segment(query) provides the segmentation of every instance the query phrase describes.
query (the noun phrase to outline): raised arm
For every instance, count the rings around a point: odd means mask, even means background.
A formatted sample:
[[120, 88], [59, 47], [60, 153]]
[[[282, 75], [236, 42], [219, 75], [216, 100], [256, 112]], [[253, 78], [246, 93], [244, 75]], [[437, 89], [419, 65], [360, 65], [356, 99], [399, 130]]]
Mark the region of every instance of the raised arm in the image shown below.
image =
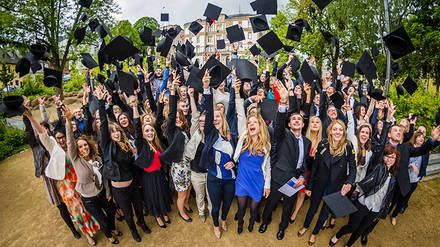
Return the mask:
[[69, 108], [65, 106], [62, 109], [62, 110], [66, 119], [66, 126], [65, 124], [66, 130], [67, 152], [70, 159], [74, 160], [78, 158], [76, 143], [73, 132], [72, 123], [73, 115]]
[[169, 141], [171, 141], [171, 139], [174, 135], [174, 134], [177, 129], [176, 125], [177, 109], [177, 101], [176, 88], [178, 87], [179, 83], [179, 76], [177, 76], [173, 82], [173, 84], [171, 87], [169, 101], [169, 112], [168, 119], [165, 130]]
[[238, 124], [237, 123], [238, 130], [238, 134], [240, 137], [244, 135], [246, 132], [246, 118], [245, 114], [244, 103], [242, 98], [240, 98], [240, 93], [235, 90], [235, 102], [237, 114]]
[[288, 97], [288, 92], [284, 85], [283, 85], [278, 79], [276, 83], [280, 97], [280, 101], [276, 118], [274, 126], [274, 135], [275, 141], [277, 144], [281, 144], [285, 136], [285, 124], [287, 115]]
[[110, 142], [110, 134], [108, 126], [109, 123], [105, 109], [105, 104], [106, 104], [105, 100], [105, 96], [101, 89], [97, 88], [94, 92], [95, 97], [98, 99], [99, 103], [99, 110], [100, 122], [100, 127], [101, 137], [100, 144], [102, 147], [106, 147]]

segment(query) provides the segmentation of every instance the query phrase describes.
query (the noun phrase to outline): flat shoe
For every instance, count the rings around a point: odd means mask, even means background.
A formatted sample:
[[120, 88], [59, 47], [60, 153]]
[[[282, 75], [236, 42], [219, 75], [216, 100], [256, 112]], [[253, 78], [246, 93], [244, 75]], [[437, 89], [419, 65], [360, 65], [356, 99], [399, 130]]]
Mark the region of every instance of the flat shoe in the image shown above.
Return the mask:
[[113, 230], [117, 232], [118, 233], [114, 233], [112, 230], [112, 233], [116, 236], [121, 236], [124, 234], [120, 231], [116, 230]]
[[297, 234], [297, 235], [300, 239], [308, 230], [307, 230], [305, 231], [301, 234], [299, 230]]
[[179, 216], [186, 222], [192, 222], [192, 218], [188, 216], [188, 219], [185, 219], [179, 212]]

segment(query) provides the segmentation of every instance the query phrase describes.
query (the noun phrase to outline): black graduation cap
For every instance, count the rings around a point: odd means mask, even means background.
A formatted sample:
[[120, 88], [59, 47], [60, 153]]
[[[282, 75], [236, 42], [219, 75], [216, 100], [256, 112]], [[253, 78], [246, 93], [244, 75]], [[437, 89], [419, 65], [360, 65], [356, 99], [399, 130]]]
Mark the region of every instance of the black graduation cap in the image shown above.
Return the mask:
[[93, 20], [89, 22], [90, 23], [88, 25], [93, 33], [95, 30], [100, 24], [97, 18], [93, 19]]
[[83, 22], [87, 21], [88, 17], [86, 13], [82, 13], [82, 14], [79, 19], [82, 21], [80, 22]]
[[412, 95], [417, 89], [417, 84], [409, 75], [405, 80], [403, 84], [402, 84], [403, 86], [410, 95]]
[[200, 73], [200, 69], [197, 67], [193, 66], [191, 70], [187, 80], [187, 84], [192, 88], [194, 88], [195, 91], [200, 93], [203, 92], [203, 86], [202, 79], [197, 75]]
[[315, 75], [315, 74], [310, 67], [307, 61], [308, 60], [304, 60], [301, 67], [300, 72], [301, 75], [304, 81], [305, 82], [311, 84], [316, 80], [318, 79]]
[[98, 32], [100, 35], [101, 39], [103, 39], [108, 35], [109, 35], [111, 40], [112, 36], [112, 35], [110, 30], [107, 25], [103, 24], [102, 24], [97, 27]]
[[300, 42], [301, 38], [302, 32], [303, 27], [296, 25], [289, 24], [288, 27], [287, 33], [286, 34], [286, 38], [291, 40]]
[[217, 48], [218, 50], [223, 49], [226, 47], [225, 41], [223, 39], [221, 40], [217, 40]]
[[180, 66], [177, 61], [174, 55], [173, 57], [172, 55], [171, 60], [171, 67], [172, 69], [176, 69]]
[[[290, 67], [292, 67], [292, 72], [294, 72], [299, 71], [297, 70], [301, 67], [301, 63], [299, 59], [295, 56], [294, 55], [292, 60], [289, 64]], [[312, 72], [313, 74], [313, 71]]]
[[322, 10], [333, 0], [311, 0]]
[[344, 98], [341, 92], [337, 91], [331, 95], [330, 98], [333, 103], [333, 104], [337, 109], [341, 109], [342, 105], [344, 105]]
[[378, 88], [375, 88], [370, 91], [372, 92], [369, 92], [370, 97], [376, 100], [376, 101], [380, 101], [386, 99], [383, 95], [383, 91], [382, 90]]
[[332, 43], [333, 37], [333, 33], [332, 35], [329, 31], [322, 29], [320, 31], [324, 38], [329, 44]]
[[260, 54], [267, 59], [272, 59], [279, 53], [275, 52], [274, 52], [270, 54], [268, 54], [264, 51]]
[[286, 52], [290, 52], [295, 48], [293, 46], [285, 45], [284, 44], [284, 49]]
[[256, 4], [257, 14], [271, 14], [276, 15], [277, 13], [277, 0], [256, 0]]
[[258, 78], [257, 72], [258, 68], [252, 63], [249, 61], [245, 59], [235, 59], [230, 62], [234, 61], [234, 63], [229, 65], [234, 65], [236, 69], [236, 73], [238, 78], [242, 80], [253, 81], [257, 81], [257, 76]]
[[245, 40], [245, 36], [243, 31], [241, 27], [237, 24], [233, 26], [231, 26], [226, 28], [227, 36], [227, 37], [231, 44], [232, 43], [240, 41]]
[[48, 53], [48, 48], [46, 45], [37, 43], [35, 44], [30, 45], [30, 53], [32, 53], [33, 57], [34, 55], [36, 59], [41, 60], [47, 61], [47, 60], [50, 55], [49, 51]]
[[256, 10], [257, 12], [257, 1], [256, 0], [250, 3], [251, 7], [255, 13]]
[[44, 68], [44, 75], [43, 84], [47, 87], [56, 87], [61, 88], [62, 86], [62, 71], [54, 70], [55, 69]]
[[372, 57], [376, 57], [379, 53], [379, 51], [376, 45], [373, 45], [372, 49], [371, 47], [371, 53]]
[[277, 111], [278, 113], [277, 107], [278, 109], [278, 101], [274, 99], [263, 99], [263, 101], [258, 104], [258, 105], [261, 110], [261, 115], [264, 120], [270, 121], [274, 121], [276, 117]]
[[90, 69], [92, 69], [96, 67], [98, 67], [98, 65], [97, 63], [89, 53], [81, 53], [82, 58], [81, 63], [86, 67]]
[[324, 196], [323, 199], [324, 201], [330, 209], [331, 212], [338, 218], [343, 217], [352, 213], [356, 212], [358, 209], [353, 204], [346, 196], [342, 196], [340, 191]]
[[249, 50], [252, 54], [254, 56], [259, 55], [261, 53], [261, 49], [256, 46], [258, 45], [254, 44], [253, 46], [249, 48]]
[[211, 56], [202, 68], [198, 74], [198, 78], [203, 78], [205, 71], [208, 70], [211, 77], [211, 79], [210, 86], [216, 88], [224, 81], [231, 72], [231, 70], [226, 66], [215, 58], [215, 54], [213, 55], [211, 55]]
[[181, 51], [177, 50], [176, 53], [176, 61], [177, 61], [179, 65], [184, 66], [189, 66], [190, 64], [189, 60], [188, 62], [188, 57], [183, 53]]
[[143, 68], [143, 62], [144, 58], [143, 56], [139, 54], [136, 54], [134, 55], [135, 65], [140, 65], [141, 68]]
[[32, 73], [36, 74], [35, 73], [43, 68], [39, 60], [35, 55], [30, 52], [23, 57], [30, 61], [30, 68], [32, 72]]
[[268, 54], [272, 54], [280, 49], [281, 49], [285, 46], [284, 45], [276, 34], [272, 31], [269, 32], [257, 40], [258, 43], [263, 50]]
[[2, 112], [9, 116], [13, 116], [22, 115], [26, 109], [23, 105], [24, 99], [22, 96], [7, 96], [2, 98], [2, 103], [0, 106], [0, 112]]
[[306, 31], [310, 32], [311, 30], [311, 28], [307, 20], [302, 19], [299, 19], [295, 20], [294, 24], [300, 27], [302, 27], [306, 29]]
[[208, 4], [203, 15], [209, 19], [218, 20], [219, 17], [221, 13], [222, 9], [222, 8], [210, 3], [208, 3]]
[[107, 88], [111, 89], [110, 90], [109, 92], [110, 92], [121, 89], [120, 88], [119, 85], [117, 82], [119, 81], [118, 77], [118, 73], [120, 72], [114, 71], [113, 71], [111, 75], [109, 77], [105, 84]]
[[85, 27], [77, 27], [75, 31], [74, 32], [74, 36], [77, 41], [77, 45], [78, 45], [84, 40], [86, 33], [87, 26], [83, 26]]
[[387, 35], [383, 38], [385, 44], [389, 50], [393, 59], [395, 60], [415, 51], [415, 48], [411, 41], [410, 37], [408, 35], [403, 26]]
[[138, 88], [137, 82], [137, 78], [136, 77], [133, 73], [129, 72], [118, 71], [118, 78], [120, 89], [127, 95], [132, 95], [134, 94], [134, 90]]
[[99, 49], [98, 54], [98, 61], [100, 70], [102, 70], [105, 63], [110, 63], [110, 60], [107, 54], [104, 53], [103, 50], [105, 48], [106, 44], [104, 40], [103, 40]]
[[139, 36], [142, 42], [147, 46], [155, 46], [155, 39], [152, 34], [152, 29], [151, 29], [148, 27], [144, 27], [142, 31], [139, 34]]
[[79, 2], [78, 2], [80, 6], [87, 8], [90, 8], [91, 5], [93, 0], [79, 0]]
[[316, 11], [316, 9], [311, 5], [313, 4], [309, 4], [309, 15], [313, 15]]
[[251, 16], [250, 21], [253, 31], [253, 33], [261, 32], [262, 31], [269, 30], [269, 27], [266, 16], [264, 15], [257, 15], [259, 16], [252, 17]]
[[191, 72], [193, 68], [199, 68], [197, 69], [201, 68], [199, 66], [199, 59], [197, 58], [193, 64], [192, 64], [188, 67], [188, 71]]
[[157, 30], [152, 34], [154, 36], [152, 37], [160, 38], [158, 37], [162, 36], [163, 31], [159, 29]]
[[26, 57], [22, 57], [16, 64], [15, 69], [16, 73], [19, 73], [19, 77], [23, 77], [25, 75], [29, 73], [31, 66], [31, 62]]
[[399, 83], [400, 84], [396, 84], [396, 88], [397, 96], [399, 97], [404, 95], [404, 90], [403, 86]]
[[132, 41], [127, 37], [122, 36], [118, 36], [109, 42], [109, 43], [104, 49], [103, 47], [103, 52], [108, 55], [109, 58], [114, 59], [121, 61], [125, 60], [127, 58], [131, 57], [135, 54], [139, 52], [139, 50], [135, 47], [133, 45]]
[[377, 69], [374, 63], [372, 58], [369, 54], [368, 52], [364, 51], [364, 52], [359, 60], [358, 59], [357, 66], [365, 76], [368, 81], [372, 81], [372, 80], [377, 78], [377, 74], [376, 73]]
[[398, 63], [394, 62], [391, 66], [391, 73], [393, 74], [398, 72], [402, 70], [402, 66]]
[[347, 61], [344, 61], [342, 65], [342, 74], [349, 77], [353, 78], [355, 74], [355, 64]]
[[195, 54], [195, 48], [189, 40], [186, 40], [185, 45], [185, 52], [186, 56], [190, 59], [194, 58]]
[[165, 22], [169, 21], [169, 13], [161, 13], [161, 22]]
[[166, 32], [170, 38], [172, 38], [174, 40], [182, 30], [182, 28], [181, 27], [177, 25], [176, 27], [172, 27], [167, 30]]
[[100, 83], [104, 85], [106, 81], [106, 77], [104, 75], [100, 74], [98, 74], [98, 77], [97, 75], [96, 80]]
[[161, 53], [159, 54], [164, 57], [168, 57], [167, 56], [172, 45], [173, 41], [167, 34], [163, 39], [158, 42], [156, 51]]
[[197, 35], [203, 28], [203, 26], [197, 21], [193, 21], [190, 25], [189, 30], [195, 35]]

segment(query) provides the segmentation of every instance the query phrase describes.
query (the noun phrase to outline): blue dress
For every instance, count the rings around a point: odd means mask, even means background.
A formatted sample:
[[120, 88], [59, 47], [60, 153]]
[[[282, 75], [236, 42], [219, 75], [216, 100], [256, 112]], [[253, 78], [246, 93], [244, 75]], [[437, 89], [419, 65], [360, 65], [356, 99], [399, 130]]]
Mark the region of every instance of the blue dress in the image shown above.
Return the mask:
[[251, 197], [254, 201], [259, 202], [262, 196], [264, 188], [264, 177], [262, 169], [262, 164], [264, 160], [264, 153], [261, 155], [257, 155], [253, 154], [249, 156], [249, 150], [244, 151], [246, 152], [241, 153], [239, 158], [237, 175], [236, 184], [236, 196], [247, 196]]

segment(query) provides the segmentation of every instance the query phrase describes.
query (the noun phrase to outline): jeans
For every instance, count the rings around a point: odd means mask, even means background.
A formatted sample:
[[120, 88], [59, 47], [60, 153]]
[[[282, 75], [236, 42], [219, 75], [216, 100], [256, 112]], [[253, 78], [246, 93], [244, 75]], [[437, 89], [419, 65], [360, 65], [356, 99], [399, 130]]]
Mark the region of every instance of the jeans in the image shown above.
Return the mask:
[[350, 214], [348, 223], [339, 230], [336, 235], [336, 238], [340, 238], [344, 235], [348, 233], [352, 233], [346, 245], [347, 246], [351, 246], [370, 226], [375, 218], [377, 218], [378, 213], [372, 212], [365, 206], [361, 204], [357, 200], [356, 205], [358, 211], [354, 213]]
[[191, 174], [191, 182], [195, 192], [196, 196], [196, 202], [199, 213], [199, 215], [205, 215], [205, 196], [207, 197], [208, 205], [208, 209], [210, 213], [212, 210], [211, 200], [210, 199], [209, 194], [207, 191], [207, 173], [199, 173], [192, 171]]
[[[97, 196], [89, 198], [82, 197], [82, 201], [86, 210], [97, 220], [100, 225], [101, 230], [102, 230], [107, 238], [112, 238], [111, 230], [115, 230], [115, 216], [116, 208], [112, 200], [108, 201], [106, 197], [105, 190], [102, 190]], [[105, 211], [105, 215], [104, 212], [102, 212]]]
[[274, 211], [281, 197], [284, 196], [283, 208], [282, 213], [282, 217], [280, 225], [279, 224], [280, 229], [284, 229], [288, 227], [290, 218], [295, 200], [297, 196], [297, 193], [293, 195], [290, 197], [286, 196], [277, 190], [282, 186], [273, 184], [271, 186], [271, 193], [270, 193], [263, 212], [263, 223], [268, 225], [271, 221], [272, 212]]
[[224, 222], [226, 220], [231, 204], [234, 197], [235, 189], [235, 180], [228, 180], [220, 179], [216, 177], [209, 173], [208, 172], [207, 181], [207, 187], [209, 196], [211, 200], [212, 205], [212, 209], [211, 214], [215, 227], [219, 227], [219, 219], [218, 221], [219, 215], [220, 207], [222, 204], [222, 213], [221, 218]]
[[133, 218], [132, 207], [134, 208], [136, 216], [137, 216], [138, 224], [145, 224], [143, 216], [143, 212], [142, 199], [141, 195], [137, 192], [135, 187], [133, 183], [128, 186], [121, 188], [117, 188], [112, 186], [112, 193], [115, 200], [118, 205], [123, 212], [124, 213], [124, 217], [131, 231], [136, 231], [136, 229]]
[[[304, 228], [309, 228], [310, 225], [313, 218], [316, 213], [319, 206], [322, 200], [321, 199], [317, 200], [311, 199], [310, 206], [306, 216], [304, 224]], [[317, 234], [318, 234], [328, 216], [329, 212], [327, 205], [324, 202], [319, 215], [319, 216], [313, 231], [312, 234], [316, 235]]]

